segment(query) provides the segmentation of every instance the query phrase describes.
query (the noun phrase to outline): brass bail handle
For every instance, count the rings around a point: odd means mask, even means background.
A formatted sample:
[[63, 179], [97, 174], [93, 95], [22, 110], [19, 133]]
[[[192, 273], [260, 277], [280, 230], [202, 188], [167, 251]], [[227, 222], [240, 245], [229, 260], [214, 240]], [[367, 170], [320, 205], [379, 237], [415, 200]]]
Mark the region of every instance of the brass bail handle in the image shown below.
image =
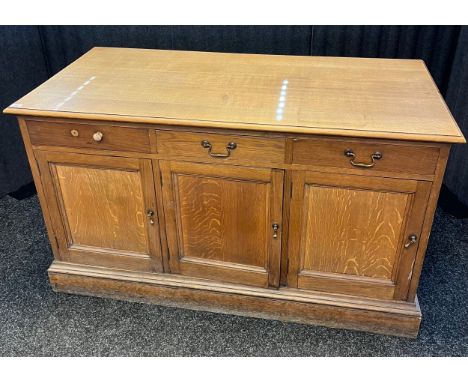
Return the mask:
[[408, 236], [408, 240], [409, 240], [404, 246], [405, 248], [409, 248], [412, 245], [416, 243], [418, 238], [417, 237], [415, 234], [412, 234]]
[[237, 148], [237, 144], [235, 142], [231, 142], [227, 144], [226, 149], [227, 153], [226, 154], [222, 153], [213, 153], [212, 150], [212, 145], [208, 140], [204, 140], [200, 142], [203, 148], [208, 149], [208, 153], [211, 157], [216, 158], [227, 158], [231, 155], [231, 151], [236, 149]]
[[356, 167], [369, 168], [373, 167], [375, 164], [375, 160], [379, 160], [383, 157], [382, 153], [378, 152], [378, 151], [372, 154], [371, 157], [371, 163], [369, 163], [355, 162], [356, 155], [351, 149], [347, 149], [343, 152], [345, 156], [351, 158], [350, 161], [351, 164]]

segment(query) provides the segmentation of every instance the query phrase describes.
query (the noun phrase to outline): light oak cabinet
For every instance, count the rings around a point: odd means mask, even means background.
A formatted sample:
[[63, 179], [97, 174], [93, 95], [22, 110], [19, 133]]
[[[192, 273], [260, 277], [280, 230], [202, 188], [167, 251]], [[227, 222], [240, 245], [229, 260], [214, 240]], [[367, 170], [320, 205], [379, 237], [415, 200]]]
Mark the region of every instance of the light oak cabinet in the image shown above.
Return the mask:
[[247, 55], [109, 48], [95, 48], [37, 89], [7, 108], [4, 112], [17, 115], [54, 254], [48, 275], [55, 291], [128, 299], [197, 309], [415, 337], [422, 321], [416, 293], [450, 145], [465, 142], [422, 61]]

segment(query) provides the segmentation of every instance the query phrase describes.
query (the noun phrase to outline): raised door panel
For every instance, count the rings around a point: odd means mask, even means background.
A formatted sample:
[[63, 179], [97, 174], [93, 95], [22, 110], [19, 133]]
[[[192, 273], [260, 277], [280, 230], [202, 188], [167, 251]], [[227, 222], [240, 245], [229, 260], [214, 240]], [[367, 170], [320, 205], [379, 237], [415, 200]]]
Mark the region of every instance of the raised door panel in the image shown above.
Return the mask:
[[[122, 158], [48, 152], [37, 152], [42, 175], [45, 180], [46, 195], [53, 214], [54, 231], [58, 240], [60, 254], [66, 261], [145, 271], [162, 271], [159, 236], [151, 161], [128, 158]], [[147, 217], [147, 211], [153, 211], [153, 216]]]
[[[191, 276], [265, 287], [269, 285], [277, 286], [279, 280], [279, 268], [281, 241], [282, 182], [283, 176], [282, 172], [268, 169], [244, 168], [220, 165], [204, 165], [161, 161], [161, 168], [163, 176], [164, 204], [168, 226], [167, 231], [171, 271]], [[275, 235], [273, 224], [278, 224], [278, 229]]]
[[409, 196], [404, 194], [365, 190], [344, 189], [333, 187], [323, 187], [312, 185], [305, 185], [304, 208], [307, 212], [304, 223], [304, 238], [303, 269], [342, 274], [370, 277], [380, 279], [391, 279], [396, 258], [401, 231]]
[[387, 299], [406, 299], [418, 242], [407, 245], [409, 235], [419, 236], [424, 216], [425, 206], [430, 191], [430, 183], [407, 180], [353, 176], [340, 176], [309, 172], [298, 172], [293, 175], [293, 195], [291, 205], [291, 227], [289, 284], [301, 288]]

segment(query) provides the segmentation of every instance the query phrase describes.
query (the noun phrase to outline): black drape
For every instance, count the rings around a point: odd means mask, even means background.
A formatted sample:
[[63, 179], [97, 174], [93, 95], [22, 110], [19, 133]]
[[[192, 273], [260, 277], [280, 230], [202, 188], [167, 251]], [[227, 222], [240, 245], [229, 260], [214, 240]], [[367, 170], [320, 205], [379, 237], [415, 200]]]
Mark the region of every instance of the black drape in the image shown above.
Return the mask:
[[[462, 26], [37, 26], [1, 26], [0, 34], [0, 107], [4, 108], [48, 78], [94, 46], [117, 46], [164, 49], [304, 55], [317, 55], [404, 58], [420, 58], [425, 61], [457, 121], [467, 137], [468, 134], [468, 27]], [[1, 115], [0, 120], [1, 125], [0, 156], [0, 197], [31, 181], [31, 177], [16, 123], [12, 117]], [[468, 146], [456, 145], [452, 151], [444, 183], [468, 206]]]
[[[44, 81], [49, 77], [46, 70], [42, 45], [37, 27], [8, 27], [2, 26], [0, 30], [0, 111]], [[32, 181], [32, 177], [17, 123], [15, 117], [0, 114], [0, 197]]]

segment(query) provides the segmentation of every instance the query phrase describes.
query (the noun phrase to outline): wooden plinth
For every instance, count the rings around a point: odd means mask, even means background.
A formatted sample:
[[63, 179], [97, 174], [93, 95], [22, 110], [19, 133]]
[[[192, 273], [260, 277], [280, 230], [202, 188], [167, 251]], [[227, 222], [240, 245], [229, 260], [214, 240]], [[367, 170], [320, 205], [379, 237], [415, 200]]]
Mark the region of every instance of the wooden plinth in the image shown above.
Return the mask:
[[137, 301], [197, 310], [204, 310], [219, 313], [247, 316], [339, 328], [367, 331], [376, 333], [416, 338], [422, 317], [417, 301], [413, 304], [405, 302], [387, 301], [350, 297], [326, 293], [314, 293], [286, 288], [275, 289], [266, 289], [233, 285], [208, 281], [202, 281], [179, 276], [134, 272], [58, 262], [54, 262], [49, 270], [49, 277], [54, 291], [112, 298], [131, 301]]

